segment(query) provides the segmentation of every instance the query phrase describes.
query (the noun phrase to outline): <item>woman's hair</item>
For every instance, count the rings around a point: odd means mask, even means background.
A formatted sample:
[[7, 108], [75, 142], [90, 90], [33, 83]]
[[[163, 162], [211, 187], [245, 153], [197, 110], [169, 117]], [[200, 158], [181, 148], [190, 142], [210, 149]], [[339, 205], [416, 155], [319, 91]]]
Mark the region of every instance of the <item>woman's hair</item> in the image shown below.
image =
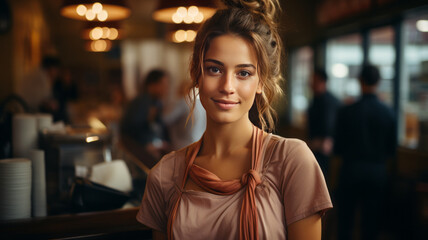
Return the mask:
[[[218, 11], [201, 26], [195, 39], [194, 49], [190, 66], [190, 74], [192, 81], [192, 85], [191, 98], [195, 99], [196, 89], [199, 80], [203, 75], [203, 62], [205, 54], [209, 48], [212, 40], [219, 36], [229, 34], [245, 39], [253, 46], [257, 55], [258, 62], [257, 66], [260, 82], [262, 86], [262, 94], [256, 94], [255, 102], [250, 110], [249, 116], [251, 121], [257, 126], [264, 130], [271, 131], [275, 128], [276, 113], [272, 106], [273, 102], [278, 95], [283, 94], [279, 83], [282, 79], [281, 72], [281, 65], [282, 43], [277, 29], [276, 20], [276, 13], [279, 8], [278, 0], [223, 0], [227, 8]], [[194, 101], [192, 108], [194, 108]]]

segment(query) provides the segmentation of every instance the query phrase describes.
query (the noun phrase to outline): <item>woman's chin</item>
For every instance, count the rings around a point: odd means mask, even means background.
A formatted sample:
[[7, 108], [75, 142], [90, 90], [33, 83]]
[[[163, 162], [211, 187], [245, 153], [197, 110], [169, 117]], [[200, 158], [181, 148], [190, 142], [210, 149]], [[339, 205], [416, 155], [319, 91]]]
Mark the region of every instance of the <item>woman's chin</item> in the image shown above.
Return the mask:
[[214, 116], [208, 116], [210, 121], [211, 121], [216, 124], [229, 124], [238, 123], [242, 122], [243, 118], [243, 116], [237, 116], [234, 114], [217, 114]]

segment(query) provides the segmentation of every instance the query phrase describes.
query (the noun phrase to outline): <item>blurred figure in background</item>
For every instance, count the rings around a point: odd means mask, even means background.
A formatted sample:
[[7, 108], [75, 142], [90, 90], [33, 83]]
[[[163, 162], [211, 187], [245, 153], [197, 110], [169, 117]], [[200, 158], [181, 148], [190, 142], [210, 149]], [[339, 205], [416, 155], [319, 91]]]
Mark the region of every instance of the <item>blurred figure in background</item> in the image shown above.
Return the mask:
[[183, 81], [178, 89], [178, 99], [170, 111], [165, 114], [163, 119], [168, 128], [168, 131], [171, 142], [172, 148], [173, 150], [177, 150], [182, 148], [190, 144], [199, 140], [202, 136], [205, 131], [206, 125], [206, 118], [205, 111], [198, 97], [195, 101], [195, 107], [188, 121], [188, 117], [191, 111], [190, 107], [186, 101], [187, 94], [191, 86], [191, 82]]
[[343, 163], [341, 169], [337, 194], [338, 220], [338, 240], [352, 239], [353, 228], [357, 207], [361, 207], [361, 239], [368, 240], [377, 239], [379, 233], [382, 208], [387, 179], [387, 171], [386, 164], [388, 159], [394, 156], [396, 149], [396, 121], [392, 110], [388, 108], [385, 104], [381, 103], [375, 93], [380, 78], [379, 71], [375, 66], [367, 65], [362, 68], [359, 79], [362, 92], [362, 96], [358, 101], [339, 110], [335, 134], [335, 152], [342, 157]]
[[340, 101], [329, 92], [327, 90], [327, 83], [328, 77], [325, 71], [318, 68], [314, 70], [311, 83], [311, 88], [313, 92], [313, 98], [308, 110], [308, 126], [309, 140], [308, 144], [315, 156], [321, 168], [326, 179], [328, 179], [328, 174], [330, 157], [333, 149], [333, 134], [337, 110], [340, 106]]
[[23, 98], [29, 107], [30, 112], [37, 112], [41, 111], [46, 112], [51, 112], [58, 111], [59, 107], [58, 101], [54, 98], [53, 93], [53, 85], [54, 83], [60, 75], [60, 61], [57, 57], [51, 56], [45, 56], [42, 60], [41, 67], [32, 72], [23, 79], [18, 87], [18, 95]]
[[170, 150], [169, 144], [167, 142], [167, 135], [165, 127], [162, 121], [162, 112], [163, 110], [162, 101], [168, 92], [168, 75], [163, 70], [151, 70], [141, 85], [138, 96], [128, 104], [123, 115], [120, 125], [121, 141], [124, 147], [145, 164], [149, 168], [153, 167], [160, 159], [160, 157]]
[[76, 83], [72, 79], [71, 71], [67, 69], [62, 72], [61, 76], [55, 79], [53, 86], [53, 96], [58, 104], [58, 108], [56, 111], [52, 112], [54, 121], [63, 121], [66, 123], [70, 123], [70, 119], [68, 111], [68, 105], [69, 101], [76, 100], [78, 97], [78, 89]]

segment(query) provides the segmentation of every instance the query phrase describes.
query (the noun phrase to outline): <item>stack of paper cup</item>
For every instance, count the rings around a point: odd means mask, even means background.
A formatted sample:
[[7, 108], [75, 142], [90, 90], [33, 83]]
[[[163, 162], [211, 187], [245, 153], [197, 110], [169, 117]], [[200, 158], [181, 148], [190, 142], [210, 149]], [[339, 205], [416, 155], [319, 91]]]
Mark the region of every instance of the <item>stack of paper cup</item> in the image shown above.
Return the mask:
[[32, 217], [31, 216], [31, 161], [23, 158], [16, 158], [12, 159], [6, 159], [0, 160], [0, 220], [6, 220], [28, 218]]
[[51, 127], [53, 123], [53, 118], [51, 114], [43, 114], [39, 113], [36, 115], [37, 121], [37, 128], [39, 132], [45, 130], [43, 129], [47, 129]]
[[46, 204], [46, 188], [45, 165], [45, 156], [44, 151], [40, 150], [32, 150], [30, 153], [30, 158], [32, 162], [32, 216], [37, 217], [46, 216], [47, 211]]
[[13, 116], [12, 131], [13, 156], [16, 158], [21, 157], [28, 158], [31, 149], [37, 148], [38, 133], [37, 124], [37, 119], [35, 115], [27, 114], [17, 114]]

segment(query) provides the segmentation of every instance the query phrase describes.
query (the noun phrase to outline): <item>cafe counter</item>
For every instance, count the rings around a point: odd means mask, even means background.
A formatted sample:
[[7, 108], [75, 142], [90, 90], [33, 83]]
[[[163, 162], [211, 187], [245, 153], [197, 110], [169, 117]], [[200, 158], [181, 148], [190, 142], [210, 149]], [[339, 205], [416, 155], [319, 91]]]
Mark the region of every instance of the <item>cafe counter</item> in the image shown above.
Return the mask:
[[4, 222], [0, 222], [0, 239], [151, 239], [151, 230], [147, 227], [137, 222], [136, 217], [138, 210], [137, 206], [132, 208], [122, 209], [107, 211], [73, 214], [60, 215], [27, 219], [10, 221]]

